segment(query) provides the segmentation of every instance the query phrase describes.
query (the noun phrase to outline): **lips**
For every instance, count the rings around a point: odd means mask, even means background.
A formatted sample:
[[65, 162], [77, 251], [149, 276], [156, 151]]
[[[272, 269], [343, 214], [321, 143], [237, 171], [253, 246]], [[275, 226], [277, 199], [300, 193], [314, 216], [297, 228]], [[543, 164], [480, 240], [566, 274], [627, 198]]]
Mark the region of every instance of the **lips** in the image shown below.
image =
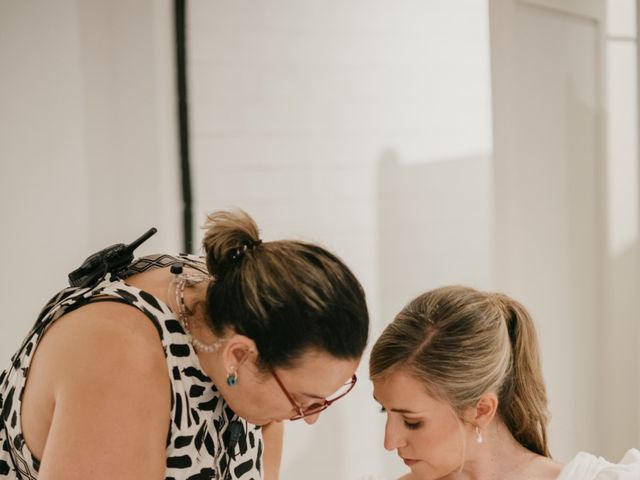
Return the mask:
[[414, 459], [410, 459], [402, 457], [401, 457], [403, 461], [406, 465], [410, 467], [416, 463], [418, 463], [419, 460]]

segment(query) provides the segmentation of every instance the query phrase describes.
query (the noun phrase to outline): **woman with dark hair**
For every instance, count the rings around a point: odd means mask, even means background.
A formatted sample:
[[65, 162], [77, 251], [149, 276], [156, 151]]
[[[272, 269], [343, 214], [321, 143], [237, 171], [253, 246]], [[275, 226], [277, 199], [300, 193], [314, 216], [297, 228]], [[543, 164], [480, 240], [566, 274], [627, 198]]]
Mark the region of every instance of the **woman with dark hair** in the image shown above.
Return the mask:
[[293, 241], [261, 242], [256, 224], [245, 212], [216, 212], [208, 217], [203, 244], [207, 260], [189, 256], [155, 255], [138, 259], [116, 275], [107, 275], [92, 286], [65, 288], [45, 306], [30, 334], [0, 377], [0, 478], [53, 480], [94, 479], [250, 479], [277, 478], [282, 434], [281, 421], [301, 419], [314, 424], [322, 410], [347, 393], [356, 384], [355, 372], [368, 339], [368, 315], [363, 290], [353, 274], [337, 257], [317, 245]]
[[490, 479], [625, 480], [640, 479], [640, 451], [630, 450], [619, 466], [582, 452], [566, 466], [551, 459], [546, 431], [548, 417], [546, 392], [541, 369], [536, 332], [532, 319], [521, 304], [503, 294], [481, 292], [468, 288], [454, 286], [436, 289], [419, 296], [407, 305], [386, 328], [373, 347], [370, 359], [370, 376], [374, 384], [374, 395], [387, 415], [384, 444], [386, 449], [395, 450], [411, 471], [403, 480], [485, 480]]

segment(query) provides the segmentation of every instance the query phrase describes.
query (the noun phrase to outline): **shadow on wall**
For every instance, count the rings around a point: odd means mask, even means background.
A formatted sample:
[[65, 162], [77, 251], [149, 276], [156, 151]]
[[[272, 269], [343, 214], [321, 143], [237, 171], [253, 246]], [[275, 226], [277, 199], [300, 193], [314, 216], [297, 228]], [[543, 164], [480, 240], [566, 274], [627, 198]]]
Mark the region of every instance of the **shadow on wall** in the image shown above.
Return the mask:
[[402, 163], [394, 150], [387, 150], [381, 155], [378, 172], [378, 190], [380, 290], [382, 294], [381, 312], [384, 325], [390, 322], [395, 314], [416, 295], [429, 289], [448, 284], [461, 284], [482, 289], [491, 288], [492, 242], [493, 221], [492, 208], [492, 163], [489, 154], [410, 164]]

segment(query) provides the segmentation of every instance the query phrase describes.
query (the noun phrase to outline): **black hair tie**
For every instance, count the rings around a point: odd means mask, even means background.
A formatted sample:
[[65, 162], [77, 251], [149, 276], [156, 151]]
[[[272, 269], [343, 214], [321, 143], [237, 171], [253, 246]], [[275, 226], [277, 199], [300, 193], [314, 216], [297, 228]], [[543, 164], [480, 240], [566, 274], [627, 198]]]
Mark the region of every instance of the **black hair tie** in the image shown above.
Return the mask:
[[242, 246], [234, 249], [231, 252], [229, 259], [232, 262], [238, 261], [246, 255], [247, 250], [252, 249], [250, 250], [255, 250], [258, 246], [262, 244], [262, 239], [254, 240], [242, 244]]

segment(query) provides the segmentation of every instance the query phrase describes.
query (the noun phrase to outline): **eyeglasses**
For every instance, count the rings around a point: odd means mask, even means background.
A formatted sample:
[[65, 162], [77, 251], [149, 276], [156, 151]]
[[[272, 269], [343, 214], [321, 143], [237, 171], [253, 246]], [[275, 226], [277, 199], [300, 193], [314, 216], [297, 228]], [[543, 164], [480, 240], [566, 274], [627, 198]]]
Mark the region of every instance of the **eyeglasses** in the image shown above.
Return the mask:
[[356, 384], [357, 378], [355, 374], [352, 377], [348, 382], [343, 385], [332, 395], [328, 398], [314, 403], [304, 408], [297, 404], [280, 379], [271, 367], [270, 371], [280, 388], [296, 411], [298, 413], [289, 419], [292, 420], [298, 420], [308, 416], [316, 414], [328, 408], [332, 404], [350, 392]]

